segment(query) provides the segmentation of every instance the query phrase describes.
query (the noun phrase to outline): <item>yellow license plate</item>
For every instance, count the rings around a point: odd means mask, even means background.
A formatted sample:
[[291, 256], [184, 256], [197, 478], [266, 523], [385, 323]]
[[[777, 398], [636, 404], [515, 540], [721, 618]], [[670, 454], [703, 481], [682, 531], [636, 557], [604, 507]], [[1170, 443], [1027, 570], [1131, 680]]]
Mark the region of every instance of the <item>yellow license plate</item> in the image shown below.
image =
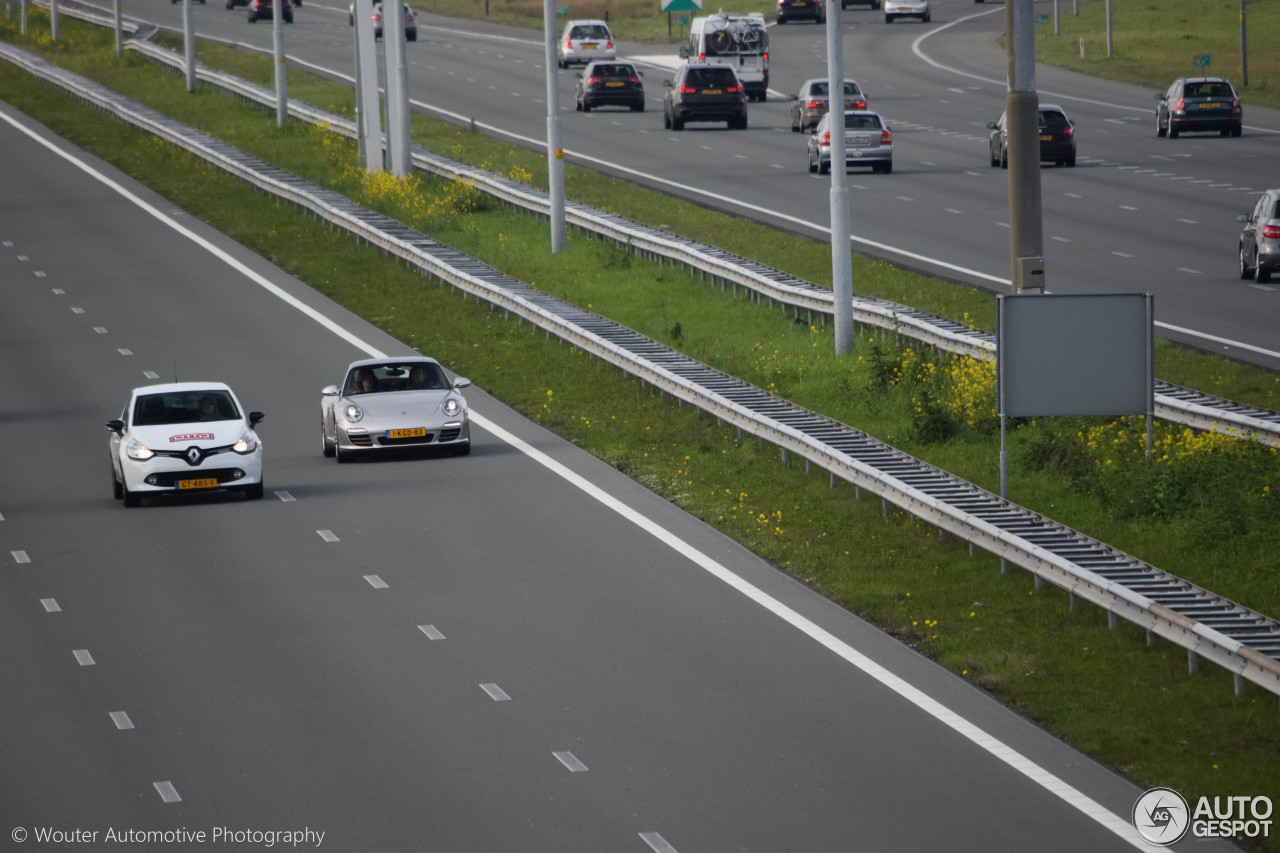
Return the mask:
[[583, 44], [582, 47], [586, 50], [593, 50], [597, 49], [597, 44]]
[[422, 437], [426, 435], [426, 428], [409, 428], [407, 429], [398, 429], [388, 430], [386, 434], [387, 438], [392, 439]]
[[606, 83], [606, 87], [621, 87], [625, 84], [620, 81], [611, 81]]
[[1222, 107], [1221, 103], [1217, 102], [1209, 102], [1200, 104], [1200, 109], [1217, 109]]
[[1048, 134], [1041, 134], [1039, 138], [1041, 142], [1042, 141], [1052, 141], [1052, 135]]
[[716, 89], [708, 89], [704, 90], [703, 94], [708, 95], [715, 95], [722, 94], [722, 90]]
[[200, 478], [198, 479], [190, 479], [178, 480], [176, 486], [178, 490], [187, 490], [217, 488], [218, 482], [216, 478]]

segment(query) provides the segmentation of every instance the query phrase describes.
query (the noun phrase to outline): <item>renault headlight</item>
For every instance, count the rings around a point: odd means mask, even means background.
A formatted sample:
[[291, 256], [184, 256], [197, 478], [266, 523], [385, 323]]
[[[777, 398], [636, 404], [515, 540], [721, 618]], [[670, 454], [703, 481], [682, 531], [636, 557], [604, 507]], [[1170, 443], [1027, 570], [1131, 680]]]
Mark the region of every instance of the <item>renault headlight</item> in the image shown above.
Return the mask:
[[255, 434], [251, 432], [247, 432], [230, 448], [235, 452], [242, 455], [252, 454], [258, 448], [259, 444]]
[[129, 458], [142, 461], [152, 458], [155, 454], [147, 446], [140, 442], [135, 438], [130, 438], [126, 445], [126, 453]]
[[344, 416], [346, 420], [353, 423], [358, 422], [363, 418], [363, 410], [358, 406], [354, 404], [348, 404], [344, 409]]

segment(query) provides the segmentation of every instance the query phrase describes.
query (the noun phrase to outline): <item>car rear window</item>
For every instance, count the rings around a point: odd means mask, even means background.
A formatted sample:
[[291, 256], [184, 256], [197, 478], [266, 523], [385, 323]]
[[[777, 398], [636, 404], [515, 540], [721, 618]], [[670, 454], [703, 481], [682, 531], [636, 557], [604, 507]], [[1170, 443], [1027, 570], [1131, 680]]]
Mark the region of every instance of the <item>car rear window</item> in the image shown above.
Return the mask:
[[1039, 122], [1041, 127], [1051, 129], [1065, 127], [1069, 123], [1065, 115], [1059, 112], [1053, 111], [1040, 111]]
[[1184, 97], [1225, 98], [1232, 97], [1231, 87], [1227, 84], [1222, 82], [1202, 82], [1200, 83], [1187, 83], [1184, 88]]
[[845, 119], [845, 123], [846, 129], [879, 129], [883, 126], [879, 115], [852, 115], [846, 114]]
[[[823, 97], [827, 96], [829, 89], [829, 85], [828, 81], [821, 81], [811, 85], [810, 90], [810, 95]], [[851, 82], [844, 82], [844, 95], [848, 96], [861, 94], [860, 90], [857, 85]]]
[[729, 88], [737, 85], [736, 77], [731, 70], [723, 68], [694, 68], [689, 70], [686, 80], [687, 85], [703, 88]]
[[607, 28], [602, 25], [580, 25], [573, 28], [570, 35], [571, 39], [606, 39], [610, 36]]
[[592, 67], [591, 74], [603, 77], [628, 77], [635, 76], [635, 71], [630, 65], [603, 65], [597, 64]]

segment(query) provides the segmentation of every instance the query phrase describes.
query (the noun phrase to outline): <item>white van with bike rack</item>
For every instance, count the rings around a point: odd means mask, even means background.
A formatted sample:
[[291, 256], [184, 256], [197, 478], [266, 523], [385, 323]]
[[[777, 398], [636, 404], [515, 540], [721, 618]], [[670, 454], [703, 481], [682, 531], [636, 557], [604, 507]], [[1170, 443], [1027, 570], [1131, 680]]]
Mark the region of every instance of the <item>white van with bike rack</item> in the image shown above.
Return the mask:
[[689, 44], [680, 48], [680, 56], [692, 64], [726, 65], [733, 68], [749, 99], [766, 101], [769, 80], [768, 37], [763, 14], [758, 12], [742, 15], [720, 11], [715, 14], [694, 18], [691, 26]]

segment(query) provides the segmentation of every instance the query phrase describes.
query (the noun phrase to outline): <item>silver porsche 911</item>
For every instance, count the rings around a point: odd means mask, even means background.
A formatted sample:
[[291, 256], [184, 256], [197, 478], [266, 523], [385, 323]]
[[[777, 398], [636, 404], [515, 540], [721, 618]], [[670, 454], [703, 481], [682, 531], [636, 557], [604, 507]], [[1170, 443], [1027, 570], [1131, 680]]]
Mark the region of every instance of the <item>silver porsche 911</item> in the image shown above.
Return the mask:
[[381, 451], [439, 447], [448, 449], [458, 456], [470, 453], [469, 423], [467, 403], [458, 389], [470, 386], [470, 380], [460, 377], [451, 381], [436, 360], [426, 357], [361, 360], [350, 364], [342, 386], [329, 385], [322, 390], [322, 450], [326, 457], [336, 457], [338, 462], [348, 462], [359, 455]]

